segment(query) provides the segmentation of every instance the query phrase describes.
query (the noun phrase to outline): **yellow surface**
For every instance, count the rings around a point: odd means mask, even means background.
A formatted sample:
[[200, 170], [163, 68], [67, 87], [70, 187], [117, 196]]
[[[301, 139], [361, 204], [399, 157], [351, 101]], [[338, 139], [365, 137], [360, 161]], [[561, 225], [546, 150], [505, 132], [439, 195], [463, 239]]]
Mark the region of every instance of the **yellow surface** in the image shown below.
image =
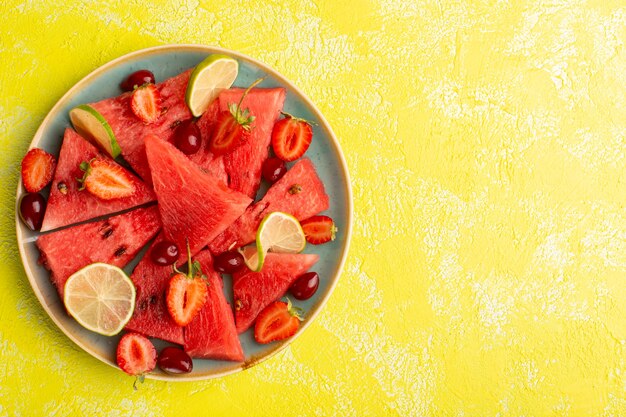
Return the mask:
[[[164, 416], [194, 415], [481, 416], [625, 416], [626, 412], [626, 175], [626, 9], [622, 0], [488, 1], [323, 0], [315, 1], [108, 1], [88, 2], [4, 0], [0, 5], [0, 176], [2, 180], [0, 228], [0, 416], [121, 415]], [[20, 160], [41, 120], [63, 93], [91, 70], [130, 51], [167, 43], [201, 43], [235, 49], [267, 63], [296, 83], [319, 107], [339, 137], [353, 180], [356, 213], [353, 242], [343, 275], [325, 310], [299, 339], [276, 357], [244, 372], [217, 380], [188, 383], [147, 382], [135, 393], [130, 378], [84, 353], [56, 328], [34, 297], [19, 261], [14, 232], [13, 209]]]

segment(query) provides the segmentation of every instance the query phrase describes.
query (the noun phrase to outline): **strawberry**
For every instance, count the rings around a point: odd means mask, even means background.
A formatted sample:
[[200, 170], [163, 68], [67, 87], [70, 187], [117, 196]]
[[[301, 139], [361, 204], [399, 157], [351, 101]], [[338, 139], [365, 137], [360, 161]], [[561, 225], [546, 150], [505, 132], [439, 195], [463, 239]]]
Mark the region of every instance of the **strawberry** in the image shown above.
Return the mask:
[[185, 274], [179, 271], [174, 267], [175, 273], [170, 279], [167, 289], [166, 296], [166, 303], [168, 311], [175, 322], [180, 326], [187, 326], [195, 317], [202, 308], [207, 300], [208, 296], [208, 290], [205, 276], [202, 273], [199, 263], [196, 261], [192, 263], [189, 245], [187, 246], [188, 256], [188, 268], [189, 272]]
[[301, 319], [300, 315], [301, 309], [293, 307], [289, 299], [287, 303], [280, 301], [276, 301], [269, 305], [257, 315], [254, 331], [255, 340], [259, 343], [268, 343], [279, 340], [285, 339], [294, 335], [298, 330]]
[[24, 157], [21, 164], [21, 173], [24, 186], [29, 193], [36, 193], [40, 191], [51, 182], [56, 166], [56, 160], [54, 156], [38, 148], [32, 148]]
[[134, 114], [145, 123], [153, 123], [158, 119], [162, 112], [161, 105], [161, 99], [159, 91], [154, 84], [145, 84], [133, 90], [131, 101], [131, 108]]
[[104, 200], [127, 197], [131, 195], [135, 192], [135, 186], [134, 179], [131, 174], [118, 164], [112, 160], [101, 158], [95, 158], [88, 162], [81, 162], [80, 169], [85, 172], [83, 178], [78, 180], [82, 185], [79, 190], [87, 189], [92, 194]]
[[245, 97], [252, 88], [264, 79], [257, 80], [245, 90], [237, 104], [231, 103], [228, 106], [229, 111], [224, 111], [219, 113], [216, 121], [212, 128], [211, 135], [209, 142], [209, 148], [212, 153], [217, 156], [223, 155], [231, 152], [248, 139], [252, 127], [251, 123], [255, 120], [255, 116], [251, 115], [248, 109], [242, 110], [241, 105]]
[[[143, 382], [144, 375], [150, 372], [155, 368], [157, 356], [155, 347], [146, 337], [138, 333], [131, 332], [124, 335], [120, 340], [117, 347], [116, 357], [116, 361], [119, 367], [127, 374], [138, 377], [136, 381]], [[135, 384], [133, 388], [137, 389]]]
[[309, 218], [301, 222], [301, 226], [305, 235], [307, 242], [314, 244], [322, 244], [335, 239], [337, 229], [332, 218], [324, 215], [318, 215]]
[[292, 161], [301, 157], [308, 149], [312, 140], [313, 133], [311, 124], [305, 120], [283, 112], [284, 118], [277, 121], [274, 126], [271, 139], [274, 152], [277, 157], [285, 161]]

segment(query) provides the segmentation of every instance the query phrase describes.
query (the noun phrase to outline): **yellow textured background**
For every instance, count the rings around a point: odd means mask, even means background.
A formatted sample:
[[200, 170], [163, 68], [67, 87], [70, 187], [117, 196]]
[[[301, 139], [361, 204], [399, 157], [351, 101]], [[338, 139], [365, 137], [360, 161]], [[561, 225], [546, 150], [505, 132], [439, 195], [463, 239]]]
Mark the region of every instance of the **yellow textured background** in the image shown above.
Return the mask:
[[[626, 168], [626, 6], [622, 0], [484, 1], [327, 0], [299, 1], [42, 1], [3, 0], [0, 4], [0, 283], [0, 416], [124, 415], [159, 416], [197, 415], [478, 416], [626, 416]], [[84, 353], [56, 328], [34, 296], [20, 263], [14, 232], [14, 207], [20, 160], [44, 115], [73, 84], [95, 68], [130, 51], [166, 43], [201, 43], [234, 49], [266, 62], [297, 84], [318, 106], [335, 130], [348, 162], [355, 196], [355, 223], [351, 250], [339, 285], [318, 320], [285, 351], [256, 367], [222, 379], [190, 383], [146, 382], [137, 393], [132, 390], [132, 379]]]

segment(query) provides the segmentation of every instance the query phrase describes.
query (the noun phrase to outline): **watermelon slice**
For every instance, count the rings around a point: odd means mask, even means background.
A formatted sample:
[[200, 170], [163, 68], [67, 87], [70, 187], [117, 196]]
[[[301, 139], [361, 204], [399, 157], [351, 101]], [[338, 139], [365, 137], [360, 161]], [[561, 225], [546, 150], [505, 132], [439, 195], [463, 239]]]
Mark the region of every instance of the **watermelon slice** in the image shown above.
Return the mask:
[[41, 231], [47, 231], [100, 216], [126, 210], [155, 200], [155, 196], [151, 189], [133, 175], [136, 192], [130, 197], [111, 200], [102, 200], [85, 190], [79, 191], [80, 185], [76, 179], [84, 176], [79, 167], [81, 162], [87, 162], [97, 156], [106, 158], [90, 143], [77, 134], [74, 130], [66, 128], [56, 170], [53, 180]]
[[132, 260], [143, 246], [158, 233], [161, 225], [158, 211], [156, 207], [138, 209], [100, 221], [83, 224], [39, 236], [36, 244], [41, 252], [40, 263], [51, 271], [51, 279], [62, 300], [65, 282], [70, 275], [87, 265], [97, 262], [102, 262], [117, 266], [122, 267]]
[[166, 291], [173, 268], [169, 266], [159, 266], [150, 259], [150, 252], [157, 243], [165, 239], [162, 232], [155, 240], [144, 257], [139, 262], [132, 273], [131, 278], [136, 288], [136, 302], [133, 316], [126, 326], [126, 330], [138, 332], [148, 337], [154, 337], [182, 345], [184, 341], [182, 327], [178, 326], [171, 317], [167, 309], [165, 297]]
[[223, 291], [223, 283], [219, 274], [213, 270], [212, 259], [209, 251], [205, 250], [199, 253], [195, 258], [201, 265], [203, 273], [208, 277], [208, 300], [202, 309], [190, 324], [184, 328], [184, 349], [191, 357], [198, 358], [213, 359], [233, 361], [244, 361], [244, 355], [235, 326], [233, 312], [226, 300]]
[[131, 166], [148, 184], [151, 180], [150, 173], [145, 153], [143, 138], [150, 134], [156, 135], [164, 140], [169, 140], [177, 123], [193, 118], [185, 102], [185, 95], [192, 68], [178, 75], [156, 85], [161, 97], [161, 107], [166, 110], [155, 123], [145, 124], [133, 113], [130, 104], [132, 92], [90, 104], [93, 109], [100, 113], [110, 126], [121, 149], [121, 153], [124, 158]]
[[285, 88], [272, 88], [268, 89], [258, 88], [250, 90], [244, 99], [241, 105], [243, 109], [248, 109], [255, 118], [249, 140], [230, 153], [215, 159], [208, 149], [208, 139], [211, 133], [212, 127], [220, 111], [228, 111], [228, 105], [232, 103], [238, 103], [244, 91], [243, 89], [234, 88], [222, 92], [198, 121], [198, 125], [204, 141], [204, 149], [192, 156], [191, 159], [219, 178], [226, 179], [228, 186], [232, 189], [254, 198], [260, 186], [262, 164], [268, 156], [272, 129], [282, 110], [286, 95]]
[[[284, 212], [292, 215], [299, 220], [303, 220], [329, 208], [329, 199], [311, 161], [305, 157], [296, 163], [280, 180], [273, 184], [261, 200], [248, 208], [245, 213], [214, 240], [210, 242], [209, 247], [214, 254], [219, 254], [233, 247], [240, 247], [255, 240], [256, 232], [260, 223], [267, 214], [276, 211]], [[300, 191], [296, 192], [291, 188], [295, 185], [300, 185]]]
[[251, 202], [250, 198], [228, 188], [221, 182], [210, 175], [205, 174], [201, 169], [170, 143], [152, 135], [145, 138], [146, 151], [151, 170], [154, 189], [157, 196], [159, 210], [163, 224], [164, 233], [167, 239], [174, 241], [183, 253], [187, 239], [192, 255], [198, 252], [239, 217]]
[[266, 256], [264, 265], [260, 272], [254, 272], [244, 268], [233, 275], [233, 287], [235, 311], [235, 319], [237, 332], [242, 333], [250, 327], [260, 312], [269, 304], [283, 296], [294, 281], [318, 261], [319, 256], [315, 254], [295, 254], [273, 253], [269, 252]]

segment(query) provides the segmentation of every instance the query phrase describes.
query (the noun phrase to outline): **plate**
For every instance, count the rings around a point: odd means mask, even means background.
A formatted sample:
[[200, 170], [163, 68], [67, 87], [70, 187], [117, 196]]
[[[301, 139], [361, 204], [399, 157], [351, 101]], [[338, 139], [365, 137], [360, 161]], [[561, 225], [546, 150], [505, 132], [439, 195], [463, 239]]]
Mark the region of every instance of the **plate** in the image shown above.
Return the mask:
[[[233, 86], [246, 87], [259, 78], [267, 76], [260, 87], [284, 87], [287, 92], [284, 111], [315, 122], [313, 141], [306, 154], [313, 162], [330, 198], [330, 208], [325, 213], [334, 219], [339, 229], [336, 240], [323, 245], [308, 245], [303, 253], [318, 253], [321, 259], [313, 268], [320, 276], [320, 287], [311, 299], [294, 303], [305, 310], [304, 320], [297, 334], [290, 339], [266, 345], [256, 344], [251, 329], [239, 336], [246, 357], [243, 363], [212, 360], [194, 359], [194, 370], [183, 376], [171, 376], [156, 369], [147, 378], [173, 381], [198, 380], [224, 376], [250, 367], [272, 356], [292, 342], [312, 323], [327, 301], [337, 282], [347, 255], [352, 225], [352, 195], [346, 163], [337, 140], [327, 122], [312, 102], [294, 85], [284, 77], [266, 65], [243, 54], [222, 48], [199, 45], [167, 45], [137, 51], [118, 58], [93, 71], [74, 86], [55, 104], [37, 131], [30, 147], [39, 147], [58, 156], [64, 129], [70, 125], [68, 111], [79, 104], [92, 102], [120, 94], [118, 84], [132, 72], [145, 68], [152, 70], [158, 82], [166, 79], [194, 66], [211, 53], [228, 54], [239, 61], [239, 74]], [[63, 304], [49, 279], [49, 273], [38, 262], [39, 253], [34, 243], [39, 233], [31, 231], [20, 221], [18, 213], [19, 199], [25, 192], [20, 180], [17, 191], [16, 208], [16, 228], [18, 245], [24, 268], [34, 292], [45, 310], [60, 330], [84, 350], [98, 359], [116, 368], [115, 352], [120, 336], [105, 337], [84, 329], [66, 313]], [[231, 281], [229, 276], [224, 277], [224, 291], [232, 306]], [[138, 258], [124, 269], [130, 274]], [[166, 344], [154, 339], [157, 350]]]

